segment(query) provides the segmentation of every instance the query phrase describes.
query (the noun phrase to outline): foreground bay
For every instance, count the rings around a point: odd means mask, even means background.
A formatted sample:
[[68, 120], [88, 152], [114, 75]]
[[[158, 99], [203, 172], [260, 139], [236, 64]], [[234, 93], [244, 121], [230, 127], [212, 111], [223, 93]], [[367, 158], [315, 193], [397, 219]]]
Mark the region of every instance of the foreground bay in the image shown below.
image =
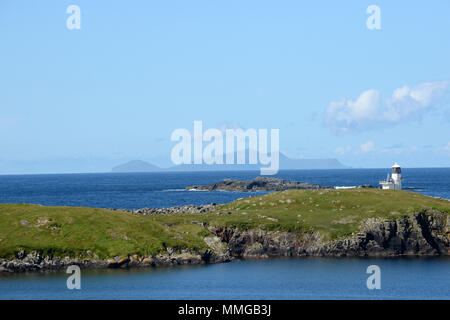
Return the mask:
[[[98, 270], [82, 271], [81, 290], [67, 290], [66, 283], [67, 275], [63, 273], [31, 274], [21, 275], [0, 275], [0, 299], [160, 299], [164, 300], [175, 299], [450, 299], [450, 259], [445, 258], [395, 259], [360, 259], [306, 258], [283, 260], [246, 261], [212, 265], [194, 266], [182, 266], [171, 268], [159, 268], [140, 270]], [[365, 282], [369, 276], [366, 272], [366, 267], [374, 264], [381, 267], [381, 290], [368, 290]]]

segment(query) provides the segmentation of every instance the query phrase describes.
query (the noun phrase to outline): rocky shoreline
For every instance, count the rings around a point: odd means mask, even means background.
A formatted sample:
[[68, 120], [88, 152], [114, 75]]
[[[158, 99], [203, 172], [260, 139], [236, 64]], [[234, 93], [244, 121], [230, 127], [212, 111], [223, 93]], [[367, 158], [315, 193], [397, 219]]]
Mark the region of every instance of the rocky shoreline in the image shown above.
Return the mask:
[[[85, 252], [89, 258], [53, 257], [37, 252], [27, 252], [23, 250], [17, 253], [14, 259], [0, 259], [0, 272], [34, 272], [56, 270], [62, 270], [71, 265], [78, 265], [82, 268], [125, 268], [170, 266], [192, 264], [218, 263], [244, 259], [262, 259], [282, 257], [299, 257], [316, 256], [339, 257], [390, 257], [413, 256], [450, 256], [450, 217], [447, 213], [434, 210], [430, 211], [423, 210], [419, 212], [403, 216], [393, 220], [374, 218], [364, 221], [359, 232], [345, 238], [329, 241], [325, 240], [318, 232], [304, 232], [268, 231], [260, 229], [242, 230], [236, 228], [202, 225], [212, 235], [203, 238], [208, 249], [196, 252], [183, 251], [176, 251], [172, 248], [166, 248], [165, 252], [154, 255], [143, 256], [131, 255], [124, 257], [117, 256], [110, 259], [101, 259], [89, 251]], [[216, 205], [195, 206], [198, 213], [202, 213], [212, 208]], [[178, 213], [178, 209], [171, 209], [165, 212], [174, 211]], [[135, 214], [146, 214], [145, 210]]]
[[282, 191], [294, 189], [316, 190], [323, 189], [330, 189], [333, 187], [325, 186], [303, 182], [291, 181], [277, 178], [257, 177], [256, 178], [248, 181], [226, 179], [220, 182], [216, 182], [209, 185], [195, 185], [186, 187], [185, 190], [194, 191], [240, 191], [244, 192], [253, 191]]
[[349, 237], [331, 241], [324, 240], [319, 233], [315, 232], [302, 234], [285, 232], [257, 230], [240, 231], [227, 228], [221, 228], [214, 230], [219, 237], [226, 242], [232, 257], [241, 258], [301, 257], [306, 256], [360, 257], [419, 256], [450, 256], [450, 218], [448, 214], [437, 211], [431, 213], [422, 211], [417, 213], [407, 215], [394, 220], [376, 219], [369, 219], [363, 222], [361, 230]]
[[112, 210], [128, 212], [138, 215], [164, 214], [182, 214], [180, 213], [189, 214], [196, 214], [207, 213], [215, 211], [217, 204], [212, 202], [211, 204], [199, 205], [193, 205], [191, 204], [183, 206], [178, 206], [163, 208], [142, 208], [133, 210], [125, 209], [110, 209]]

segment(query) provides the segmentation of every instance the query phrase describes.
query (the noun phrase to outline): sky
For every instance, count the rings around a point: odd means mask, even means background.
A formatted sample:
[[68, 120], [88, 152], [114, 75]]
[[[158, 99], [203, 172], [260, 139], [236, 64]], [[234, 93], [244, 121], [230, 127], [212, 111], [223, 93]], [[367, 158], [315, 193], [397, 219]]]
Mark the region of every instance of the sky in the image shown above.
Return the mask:
[[[194, 120], [202, 120], [205, 128], [280, 129], [280, 151], [292, 158], [336, 158], [346, 165], [358, 168], [389, 167], [396, 161], [404, 167], [450, 167], [450, 2], [446, 0], [412, 1], [349, 0], [345, 1], [247, 0], [97, 1], [22, 1], [2, 0], [0, 7], [0, 174], [67, 172], [104, 172], [125, 161], [139, 159], [161, 166], [170, 166], [170, 151], [175, 144], [169, 137], [176, 128], [192, 130]], [[365, 11], [371, 4], [380, 7], [380, 29], [369, 29], [365, 23], [371, 15]], [[80, 7], [80, 29], [67, 29], [67, 20], [72, 14], [65, 12], [71, 4]]]

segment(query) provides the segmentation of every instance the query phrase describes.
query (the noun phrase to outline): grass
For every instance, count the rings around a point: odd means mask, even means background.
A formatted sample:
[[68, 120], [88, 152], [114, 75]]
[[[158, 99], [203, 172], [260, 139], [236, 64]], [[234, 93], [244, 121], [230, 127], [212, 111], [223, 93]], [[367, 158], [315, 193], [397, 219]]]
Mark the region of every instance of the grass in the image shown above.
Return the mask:
[[128, 213], [102, 209], [73, 207], [53, 207], [25, 204], [0, 204], [0, 257], [11, 257], [17, 250], [24, 249], [28, 252], [34, 250], [39, 250], [47, 254], [73, 257], [78, 256], [85, 257], [88, 250], [102, 258], [133, 254], [144, 255], [155, 254], [167, 248], [197, 250], [206, 248], [204, 243], [198, 234], [204, 230], [201, 226], [192, 224], [172, 226], [166, 223], [156, 222], [146, 216], [139, 216]]
[[410, 192], [374, 189], [352, 189], [350, 190], [291, 190], [243, 199], [219, 206], [215, 212], [204, 214], [182, 214], [139, 216], [128, 213], [103, 209], [72, 207], [53, 207], [25, 204], [0, 204], [0, 257], [11, 257], [19, 250], [24, 249], [28, 252], [38, 250], [50, 255], [63, 256], [85, 256], [88, 250], [102, 258], [135, 254], [140, 255], [156, 254], [171, 246], [176, 250], [185, 249], [195, 251], [206, 249], [203, 238], [212, 234], [200, 224], [205, 223], [212, 226], [235, 227], [242, 229], [260, 228], [267, 230], [278, 230], [294, 232], [315, 230], [319, 232], [327, 239], [333, 239], [350, 234], [358, 230], [360, 223], [368, 218], [377, 217], [392, 219], [414, 212], [433, 209], [450, 213], [450, 201], [433, 198]]
[[264, 196], [238, 200], [225, 205], [221, 209], [224, 213], [231, 212], [230, 214], [216, 216], [210, 215], [209, 224], [235, 226], [242, 228], [263, 228], [267, 230], [276, 230], [295, 231], [316, 230], [323, 234], [326, 239], [334, 239], [338, 237], [348, 235], [358, 230], [360, 223], [369, 218], [379, 217], [387, 219], [394, 219], [400, 216], [419, 211], [434, 209], [444, 212], [450, 212], [450, 202], [442, 199], [431, 198], [420, 194], [404, 191], [372, 189], [351, 189], [347, 190], [321, 190], [317, 191], [305, 190], [292, 190], [268, 194]]

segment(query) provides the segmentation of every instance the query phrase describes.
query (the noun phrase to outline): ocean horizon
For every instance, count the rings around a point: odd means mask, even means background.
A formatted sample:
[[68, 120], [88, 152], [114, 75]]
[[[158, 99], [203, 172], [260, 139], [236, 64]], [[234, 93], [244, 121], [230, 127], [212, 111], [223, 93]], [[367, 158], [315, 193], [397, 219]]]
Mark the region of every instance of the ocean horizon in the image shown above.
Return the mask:
[[[79, 206], [122, 209], [137, 209], [146, 207], [160, 208], [192, 204], [197, 205], [213, 203], [226, 203], [244, 197], [267, 193], [265, 192], [227, 192], [219, 191], [203, 192], [183, 191], [189, 185], [206, 185], [226, 179], [243, 180], [249, 180], [261, 175], [256, 171], [220, 171], [204, 172], [163, 172], [131, 173], [100, 173], [0, 175], [0, 203], [29, 203], [45, 205], [68, 206]], [[326, 169], [304, 170], [284, 170], [271, 177], [275, 177], [289, 180], [306, 182], [330, 187], [363, 185], [368, 184], [378, 188], [380, 180], [384, 180], [391, 169], [385, 168], [378, 169]], [[430, 196], [450, 199], [450, 168], [403, 168], [403, 189], [420, 193]]]

